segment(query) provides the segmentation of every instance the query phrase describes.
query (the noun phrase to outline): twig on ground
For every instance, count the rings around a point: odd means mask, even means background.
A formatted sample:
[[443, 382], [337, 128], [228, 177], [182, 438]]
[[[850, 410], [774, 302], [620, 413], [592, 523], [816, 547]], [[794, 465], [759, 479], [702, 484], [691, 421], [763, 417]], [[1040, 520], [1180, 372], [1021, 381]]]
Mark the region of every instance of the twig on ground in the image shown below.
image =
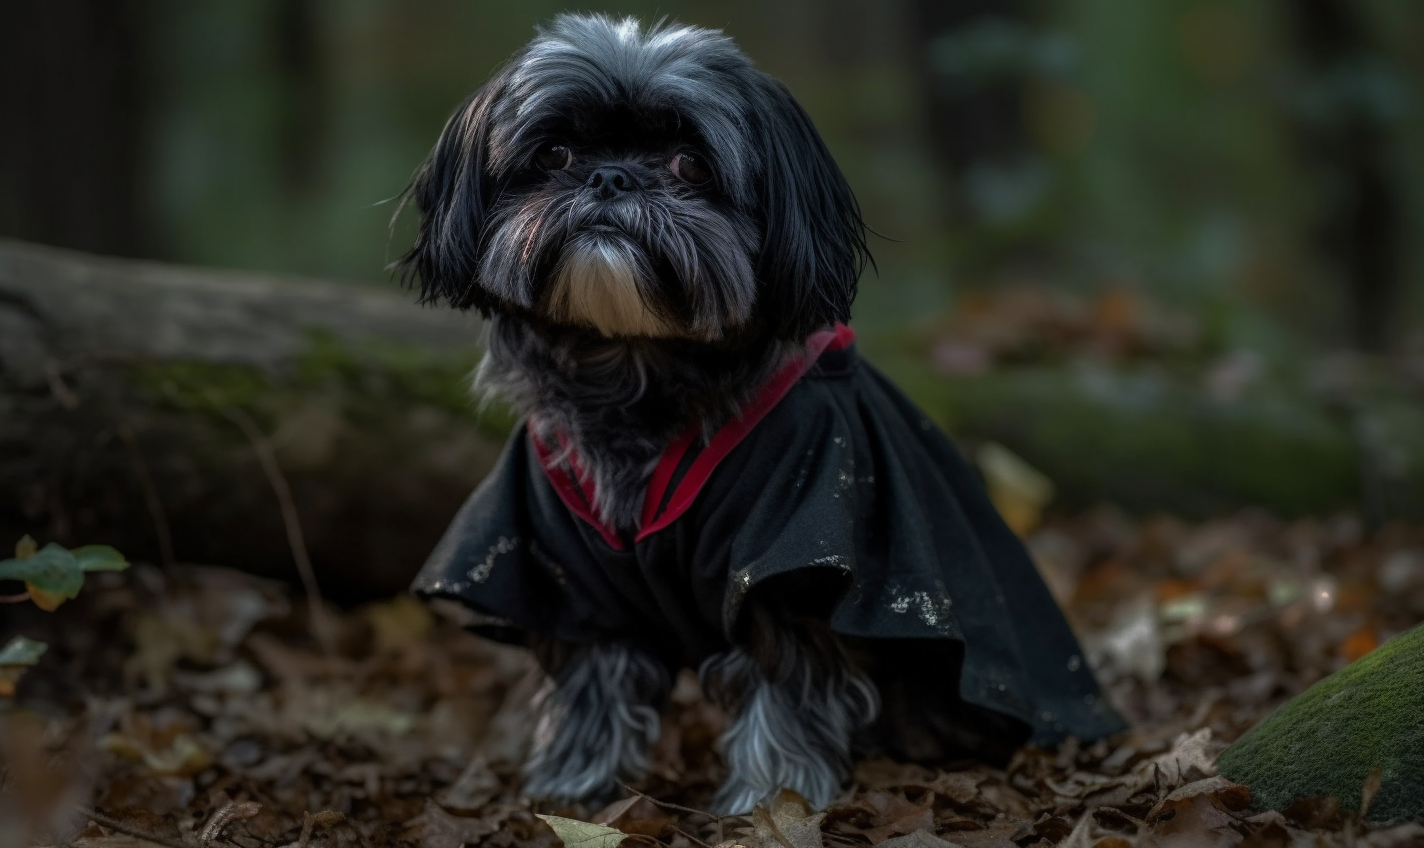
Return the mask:
[[648, 800], [655, 805], [663, 808], [702, 816], [710, 820], [719, 821], [723, 818], [697, 809], [682, 806], [655, 798], [637, 790], [626, 784], [620, 784], [625, 790], [632, 794]]
[[298, 842], [296, 848], [308, 848], [314, 825], [314, 818], [309, 811], [304, 813], [303, 823]]
[[63, 372], [64, 368], [63, 363], [52, 360], [45, 363], [45, 373], [51, 393], [63, 408], [69, 411], [77, 409], [80, 404], [80, 399], [64, 380]]
[[133, 430], [126, 421], [120, 419], [116, 425], [116, 431], [128, 450], [133, 462], [134, 471], [140, 485], [146, 507], [154, 524], [161, 564], [166, 569], [171, 569], [175, 563], [174, 545], [170, 525], [156, 486]]
[[237, 802], [230, 801], [211, 816], [199, 837], [199, 841], [204, 845], [209, 845], [220, 837], [224, 829], [234, 822], [251, 818], [261, 812], [263, 805], [250, 801]]
[[210, 394], [209, 399], [220, 414], [239, 428], [249, 440], [261, 467], [277, 499], [288, 541], [306, 596], [313, 634], [328, 656], [335, 655], [335, 645], [323, 605], [320, 591], [311, 562], [292, 493], [266, 435], [251, 417], [241, 409], [223, 404]]
[[691, 841], [702, 848], [713, 848], [710, 844], [687, 832], [679, 828], [674, 825], [670, 825], [671, 829], [676, 833]]
[[91, 809], [79, 806], [78, 811], [101, 826], [134, 838], [139, 839], [169, 848], [193, 848], [189, 844], [146, 831], [127, 824]]

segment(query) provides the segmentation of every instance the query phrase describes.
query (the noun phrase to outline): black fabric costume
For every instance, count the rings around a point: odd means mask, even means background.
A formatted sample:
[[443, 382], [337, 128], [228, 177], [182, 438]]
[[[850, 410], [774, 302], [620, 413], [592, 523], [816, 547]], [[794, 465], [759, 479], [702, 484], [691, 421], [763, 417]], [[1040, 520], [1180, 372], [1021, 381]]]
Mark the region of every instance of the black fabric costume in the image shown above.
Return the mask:
[[[1070, 735], [1090, 740], [1121, 729], [1123, 723], [1105, 702], [1069, 627], [1021, 544], [993, 508], [975, 474], [933, 422], [851, 347], [848, 327], [826, 349], [787, 378], [774, 397], [706, 445], [691, 437], [672, 449], [655, 475], [641, 533], [628, 539], [597, 525], [574, 474], [543, 466], [549, 454], [520, 425], [494, 469], [462, 508], [412, 586], [417, 595], [461, 600], [478, 615], [477, 632], [517, 644], [534, 631], [572, 642], [629, 639], [676, 669], [727, 650], [747, 594], [778, 575], [795, 575], [796, 591], [827, 600], [819, 609], [835, 632], [883, 656], [890, 673], [938, 681], [903, 720], [920, 721], [915, 711], [940, 710], [955, 723], [972, 713], [992, 716], [986, 727], [1005, 744], [1053, 744]], [[888, 698], [898, 683], [878, 680]]]

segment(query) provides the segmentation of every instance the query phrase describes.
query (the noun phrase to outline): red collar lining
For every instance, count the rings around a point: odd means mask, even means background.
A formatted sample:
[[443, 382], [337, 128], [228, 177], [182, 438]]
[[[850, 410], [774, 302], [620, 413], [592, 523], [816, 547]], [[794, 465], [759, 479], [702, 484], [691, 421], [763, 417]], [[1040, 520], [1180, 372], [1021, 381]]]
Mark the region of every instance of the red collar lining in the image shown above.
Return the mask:
[[572, 477], [564, 466], [555, 462], [552, 451], [530, 431], [530, 439], [533, 444], [541, 466], [554, 489], [569, 510], [597, 530], [605, 541], [615, 550], [624, 550], [623, 542], [613, 528], [600, 521], [593, 509], [593, 482], [582, 474], [581, 464], [575, 454], [569, 453], [570, 463], [574, 468], [578, 478]]
[[[739, 415], [720, 428], [693, 462], [668, 499], [667, 490], [682, 460], [701, 432], [699, 422], [694, 422], [666, 448], [650, 479], [635, 542], [641, 541], [669, 525], [689, 509], [717, 466], [783, 398], [824, 352], [844, 350], [854, 341], [855, 333], [848, 325], [838, 323], [834, 329], [818, 332], [807, 339], [805, 352], [778, 371]], [[584, 475], [578, 457], [560, 437], [576, 479], [562, 465], [553, 463], [553, 453], [531, 431], [530, 436], [545, 473], [556, 492], [572, 513], [592, 526], [614, 550], [626, 550], [626, 545], [614, 529], [601, 521], [593, 509], [592, 481]], [[659, 514], [658, 507], [667, 499], [667, 507]]]

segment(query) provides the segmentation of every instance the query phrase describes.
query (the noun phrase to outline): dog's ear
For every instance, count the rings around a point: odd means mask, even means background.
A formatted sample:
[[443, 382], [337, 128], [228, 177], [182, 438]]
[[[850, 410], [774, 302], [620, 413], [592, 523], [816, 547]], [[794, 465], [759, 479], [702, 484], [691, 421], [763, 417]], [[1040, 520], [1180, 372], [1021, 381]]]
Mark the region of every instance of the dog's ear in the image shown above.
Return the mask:
[[762, 100], [753, 111], [761, 125], [754, 137], [763, 145], [760, 205], [766, 223], [758, 266], [763, 312], [781, 338], [800, 339], [822, 327], [848, 320], [859, 276], [869, 258], [865, 227], [854, 195], [810, 119], [782, 83], [762, 74], [759, 92]]
[[475, 307], [484, 313], [491, 304], [491, 297], [476, 283], [483, 227], [493, 192], [493, 180], [488, 172], [490, 113], [505, 84], [503, 73], [469, 96], [447, 121], [437, 141], [404, 192], [392, 218], [392, 226], [406, 206], [413, 202], [419, 215], [416, 236], [409, 250], [391, 265], [408, 287], [418, 284], [421, 303], [445, 302], [460, 309]]

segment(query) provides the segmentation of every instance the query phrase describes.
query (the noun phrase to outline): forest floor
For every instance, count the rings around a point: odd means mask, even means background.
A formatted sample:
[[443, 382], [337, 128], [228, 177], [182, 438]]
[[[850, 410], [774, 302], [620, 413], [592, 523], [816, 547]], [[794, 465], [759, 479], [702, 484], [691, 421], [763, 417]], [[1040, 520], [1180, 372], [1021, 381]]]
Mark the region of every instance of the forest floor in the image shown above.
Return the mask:
[[608, 809], [540, 810], [519, 797], [514, 765], [530, 731], [529, 703], [537, 683], [525, 654], [468, 636], [407, 597], [322, 615], [315, 629], [306, 602], [286, 587], [227, 570], [137, 568], [92, 577], [79, 599], [33, 621], [52, 650], [23, 680], [11, 706], [0, 706], [0, 844], [220, 848], [299, 846], [555, 846], [560, 840], [536, 812], [601, 823], [629, 835], [626, 846], [892, 846], [981, 848], [1171, 846], [1424, 845], [1421, 826], [1372, 831], [1328, 801], [1301, 802], [1287, 812], [1253, 812], [1248, 791], [1213, 775], [1217, 753], [1282, 701], [1424, 618], [1424, 530], [1393, 525], [1368, 531], [1355, 517], [1285, 524], [1250, 512], [1203, 523], [1135, 519], [1105, 509], [1044, 523], [1028, 539], [1049, 585], [1065, 604], [1112, 699], [1134, 728], [1112, 739], [1053, 751], [1023, 750], [1004, 769], [968, 762], [929, 768], [876, 760], [860, 762], [853, 783], [829, 810], [811, 815], [789, 795], [743, 819], [701, 815], [720, 776], [714, 742], [725, 719], [700, 700], [694, 680], [680, 681], [648, 776]]

